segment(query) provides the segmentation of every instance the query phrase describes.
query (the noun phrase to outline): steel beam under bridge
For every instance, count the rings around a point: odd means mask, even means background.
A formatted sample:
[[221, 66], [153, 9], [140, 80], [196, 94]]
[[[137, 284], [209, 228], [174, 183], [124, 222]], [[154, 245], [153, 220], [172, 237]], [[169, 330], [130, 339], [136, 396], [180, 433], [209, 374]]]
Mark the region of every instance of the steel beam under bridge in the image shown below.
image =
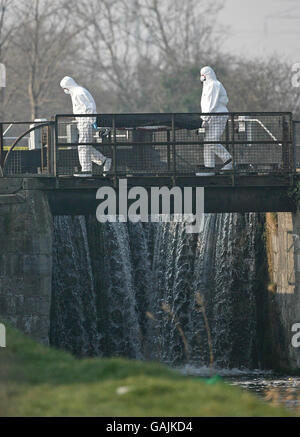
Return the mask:
[[[183, 177], [172, 180], [168, 177], [131, 177], [127, 179], [128, 189], [138, 186], [146, 188], [150, 194], [151, 187], [170, 187], [177, 186], [182, 188], [187, 187], [205, 187], [205, 213], [212, 213], [240, 213], [255, 212], [259, 213], [272, 212], [296, 212], [296, 205], [290, 196], [291, 186], [287, 176], [268, 176], [253, 176], [241, 177], [236, 186], [232, 186], [231, 176], [197, 177]], [[91, 215], [96, 214], [96, 210], [101, 201], [96, 199], [96, 192], [100, 187], [109, 186], [115, 188], [118, 197], [118, 181], [102, 178], [40, 178], [24, 178], [21, 187], [26, 190], [41, 190], [47, 193], [53, 215]], [[171, 214], [173, 211], [173, 205], [171, 201]], [[195, 189], [193, 195], [195, 201]]]

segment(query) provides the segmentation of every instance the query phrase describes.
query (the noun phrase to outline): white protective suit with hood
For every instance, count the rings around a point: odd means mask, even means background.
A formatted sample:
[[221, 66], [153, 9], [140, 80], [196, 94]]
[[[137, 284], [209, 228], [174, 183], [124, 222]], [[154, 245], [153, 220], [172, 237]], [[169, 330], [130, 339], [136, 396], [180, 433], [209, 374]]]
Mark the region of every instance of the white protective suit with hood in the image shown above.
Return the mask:
[[[80, 143], [93, 143], [93, 123], [95, 123], [96, 119], [95, 117], [76, 117], [79, 136], [79, 141], [78, 151], [80, 164], [83, 172], [92, 173], [92, 161], [99, 165], [103, 165], [107, 158], [90, 145], [84, 145]], [[95, 101], [89, 91], [79, 85], [70, 77], [66, 76], [61, 81], [60, 85], [64, 90], [66, 94], [70, 94], [72, 100], [73, 110], [73, 114], [96, 114], [97, 112]]]
[[[207, 66], [201, 69], [201, 80], [203, 83], [203, 89], [201, 101], [201, 109], [202, 113], [224, 113], [228, 112], [227, 106], [228, 102], [228, 99], [226, 91], [222, 83], [217, 80], [214, 70], [210, 67]], [[225, 129], [228, 118], [228, 115], [214, 116], [203, 115], [202, 118], [205, 123], [206, 130], [205, 137], [205, 141], [219, 141]], [[223, 162], [226, 162], [232, 158], [229, 152], [220, 144], [214, 143], [216, 144], [205, 144], [204, 149], [204, 167], [215, 168], [215, 155], [219, 156]], [[232, 169], [232, 162], [223, 167], [223, 170], [227, 170]]]

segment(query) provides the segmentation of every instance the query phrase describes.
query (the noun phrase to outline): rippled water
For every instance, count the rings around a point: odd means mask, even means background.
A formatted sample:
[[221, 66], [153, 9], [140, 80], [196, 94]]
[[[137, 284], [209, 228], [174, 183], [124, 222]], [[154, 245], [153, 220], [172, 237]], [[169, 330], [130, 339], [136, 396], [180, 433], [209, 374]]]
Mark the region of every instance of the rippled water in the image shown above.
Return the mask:
[[231, 385], [239, 387], [254, 394], [264, 401], [284, 406], [290, 409], [300, 411], [300, 377], [278, 375], [271, 371], [252, 370], [244, 369], [245, 370], [237, 369], [211, 369], [207, 367], [202, 367], [198, 368], [191, 366], [185, 366], [185, 367], [177, 369], [186, 376], [194, 376], [205, 379], [209, 378], [213, 375], [218, 375], [225, 381]]
[[268, 402], [270, 402], [284, 405], [288, 408], [293, 409], [300, 409], [300, 377], [299, 377], [268, 375], [246, 375], [242, 376], [226, 377], [224, 379], [232, 385], [241, 387], [241, 388], [251, 392]]

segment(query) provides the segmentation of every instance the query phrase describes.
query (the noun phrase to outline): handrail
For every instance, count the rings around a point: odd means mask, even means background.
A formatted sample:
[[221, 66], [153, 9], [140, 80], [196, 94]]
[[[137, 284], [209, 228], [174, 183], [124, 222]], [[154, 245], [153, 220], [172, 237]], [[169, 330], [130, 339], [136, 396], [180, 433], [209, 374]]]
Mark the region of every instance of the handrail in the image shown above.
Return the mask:
[[1, 173], [2, 173], [1, 177], [4, 177], [5, 171], [6, 162], [7, 162], [9, 156], [21, 139], [22, 139], [27, 135], [32, 132], [36, 130], [44, 127], [53, 126], [54, 124], [54, 122], [53, 121], [49, 121], [51, 122], [41, 123], [37, 126], [32, 127], [16, 139], [15, 141], [7, 153], [4, 160], [2, 169], [0, 166]]
[[[282, 146], [284, 153], [283, 157], [279, 163], [278, 169], [282, 169], [283, 162], [285, 171], [292, 168], [292, 160], [296, 156], [292, 156], [292, 146], [294, 146], [294, 155], [296, 154], [295, 145], [291, 143], [295, 138], [295, 132], [289, 135], [288, 123], [290, 123], [290, 127], [294, 126], [298, 122], [292, 120], [292, 113], [288, 112], [230, 112], [214, 114], [206, 114], [199, 112], [192, 113], [167, 113], [161, 114], [155, 113], [123, 114], [59, 114], [55, 116], [55, 120], [45, 121], [23, 122], [19, 121], [13, 122], [0, 121], [0, 130], [2, 127], [2, 140], [13, 125], [17, 125], [26, 124], [29, 129], [17, 138], [12, 136], [7, 144], [13, 143], [13, 145], [5, 148], [6, 152], [1, 155], [0, 170], [0, 177], [5, 175], [18, 174], [23, 171], [26, 167], [29, 156], [21, 154], [21, 171], [13, 164], [13, 174], [11, 171], [9, 162], [21, 140], [28, 136], [30, 133], [39, 129], [48, 128], [48, 150], [47, 160], [45, 160], [44, 148], [42, 145], [41, 160], [41, 167], [45, 173], [56, 176], [56, 168], [55, 153], [61, 146], [76, 147], [80, 145], [78, 141], [74, 140], [72, 136], [65, 141], [66, 137], [58, 136], [59, 131], [59, 123], [63, 124], [72, 122], [79, 117], [97, 117], [98, 124], [103, 126], [100, 121], [115, 124], [115, 130], [120, 129], [129, 121], [129, 126], [125, 129], [135, 131], [146, 122], [147, 128], [152, 119], [155, 126], [159, 121], [162, 123], [166, 121], [169, 124], [166, 126], [167, 136], [158, 134], [150, 141], [147, 135], [141, 140], [137, 137], [132, 136], [132, 140], [129, 142], [130, 136], [124, 141], [119, 142], [115, 131], [113, 144], [110, 139], [107, 143], [113, 149], [115, 154], [113, 164], [117, 175], [117, 160], [119, 156], [119, 147], [140, 145], [145, 146], [152, 146], [154, 141], [157, 146], [165, 146], [159, 150], [166, 150], [168, 161], [168, 165], [173, 161], [174, 166], [173, 173], [176, 174], [176, 159], [183, 172], [187, 172], [187, 165], [191, 166], [193, 173], [195, 165], [191, 159], [190, 154], [194, 150], [192, 146], [211, 144], [219, 144], [220, 139], [212, 139], [196, 136], [198, 129], [195, 122], [203, 115], [217, 116], [224, 115], [228, 116], [228, 120], [229, 126], [232, 122], [232, 138], [227, 137], [223, 142], [226, 148], [228, 146], [233, 154], [236, 148], [243, 144], [252, 145], [277, 145]], [[239, 132], [245, 132], [244, 127], [239, 130], [235, 124], [240, 122], [246, 122], [251, 130], [253, 125], [254, 132], [264, 132], [256, 137], [249, 133], [247, 128], [246, 134], [241, 136], [235, 135]], [[269, 123], [267, 119], [258, 119], [259, 115], [268, 116], [280, 116], [284, 126], [281, 139], [280, 124]], [[145, 151], [146, 155], [136, 158], [137, 162], [143, 160], [145, 161], [141, 169], [149, 157]], [[34, 158], [34, 167], [33, 174], [36, 174], [36, 168], [40, 165], [36, 161], [36, 154], [33, 154]], [[71, 155], [62, 154], [63, 158], [70, 159], [70, 174], [72, 174]], [[82, 143], [86, 146], [95, 146], [96, 141]], [[55, 128], [55, 135], [53, 144], [51, 140], [52, 134], [52, 128]], [[154, 164], [153, 171], [158, 172], [163, 171], [159, 165], [156, 169]], [[188, 131], [181, 134], [176, 132], [181, 129]], [[160, 155], [161, 163], [165, 163], [165, 159]], [[239, 163], [244, 166], [244, 160], [240, 159]], [[4, 141], [0, 142], [4, 151]], [[257, 149], [253, 150], [248, 153], [254, 154]], [[200, 163], [203, 158], [197, 155]], [[172, 154], [170, 155], [170, 146], [172, 146]], [[183, 150], [179, 147], [188, 146]], [[52, 164], [54, 168], [53, 174], [51, 168]], [[69, 170], [62, 175], [69, 174]], [[122, 150], [120, 156], [125, 154]], [[123, 163], [118, 167], [123, 168]], [[289, 121], [285, 118], [289, 115]], [[288, 122], [285, 128], [285, 120]], [[190, 134], [192, 130], [197, 131]], [[174, 132], [171, 139], [171, 132]], [[275, 148], [275, 155], [278, 151]], [[243, 173], [244, 168], [240, 167]], [[8, 125], [3, 130], [4, 125]], [[31, 162], [27, 167], [31, 167]], [[275, 159], [274, 164], [278, 163]], [[64, 168], [65, 163], [61, 166]], [[133, 117], [137, 117], [136, 121]], [[29, 127], [32, 123], [33, 127]], [[169, 165], [168, 169], [171, 170]]]

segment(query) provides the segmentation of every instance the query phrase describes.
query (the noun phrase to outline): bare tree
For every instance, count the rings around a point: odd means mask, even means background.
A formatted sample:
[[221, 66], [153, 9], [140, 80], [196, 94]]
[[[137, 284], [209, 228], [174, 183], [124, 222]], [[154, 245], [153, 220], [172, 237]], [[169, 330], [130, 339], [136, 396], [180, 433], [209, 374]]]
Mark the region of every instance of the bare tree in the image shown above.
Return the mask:
[[220, 44], [220, 32], [225, 30], [220, 28], [217, 34], [215, 24], [216, 18], [222, 7], [222, 1], [184, 0], [169, 0], [162, 2], [155, 0], [140, 0], [142, 14], [141, 19], [147, 31], [147, 38], [157, 50], [160, 56], [160, 63], [165, 68], [169, 66], [177, 66], [183, 63], [188, 64], [200, 63], [203, 56], [217, 51]]
[[[119, 103], [119, 108], [128, 111], [145, 110], [150, 107], [157, 110], [163, 110], [160, 82], [160, 75], [168, 71], [173, 72], [180, 69], [182, 65], [199, 63], [205, 53], [215, 51], [216, 41], [213, 31], [216, 16], [221, 6], [221, 2], [197, 0], [166, 0], [162, 2], [155, 0], [104, 0], [100, 2], [96, 0], [84, 0], [76, 5], [77, 16], [80, 23], [86, 23], [85, 37], [86, 47], [84, 60], [85, 68], [89, 67], [92, 75], [98, 77], [102, 86], [113, 89]], [[145, 85], [148, 92], [148, 103], [145, 91]], [[148, 79], [146, 85], [144, 77]]]
[[2, 62], [3, 58], [3, 52], [9, 38], [13, 31], [14, 27], [15, 26], [7, 26], [8, 14], [9, 10], [12, 6], [13, 4], [13, 0], [0, 0], [0, 59]]
[[[0, 64], [3, 64], [6, 69], [8, 57], [7, 55], [11, 37], [13, 36], [13, 34], [17, 27], [17, 22], [11, 18], [11, 13], [15, 5], [15, 0], [0, 0]], [[0, 119], [3, 119], [5, 112], [5, 107], [9, 102], [12, 96], [12, 92], [7, 93], [3, 86], [0, 90]]]
[[83, 0], [71, 3], [65, 0], [0, 0], [0, 62], [5, 62], [9, 78], [0, 110], [11, 117], [17, 118], [30, 116], [34, 118], [65, 111], [71, 100], [65, 98], [59, 87], [60, 79], [66, 75], [72, 75], [95, 95], [99, 112], [155, 112], [198, 111], [201, 92], [199, 77], [199, 68], [206, 64], [212, 65], [228, 91], [231, 109], [235, 111], [264, 110], [292, 110], [299, 113], [300, 97], [291, 86], [291, 67], [275, 59], [253, 61], [234, 57], [221, 52], [224, 30], [217, 23], [217, 17], [223, 2], [214, 0]]
[[77, 50], [76, 38], [82, 29], [74, 25], [68, 4], [65, 0], [23, 0], [17, 4], [16, 17], [22, 17], [22, 21], [13, 39], [13, 52], [16, 60], [13, 68], [20, 90], [28, 98], [31, 116], [33, 119], [48, 112], [47, 108], [58, 96], [52, 91], [59, 86], [59, 81], [73, 62], [73, 57]]
[[290, 65], [275, 57], [264, 60], [260, 59], [249, 60], [247, 59], [233, 58], [225, 66], [223, 59], [217, 62], [224, 64], [219, 68], [222, 72], [222, 79], [227, 90], [230, 99], [229, 108], [233, 111], [269, 111], [274, 112], [279, 111], [286, 111], [293, 112], [295, 116], [299, 117], [300, 107], [300, 94], [292, 86], [292, 78], [293, 72]]
[[93, 0], [91, 1], [83, 1], [77, 4], [76, 9], [79, 23], [85, 24], [86, 28], [85, 35], [85, 55], [83, 61], [84, 68], [89, 70], [90, 74], [90, 78], [97, 78], [104, 88], [114, 89], [123, 108], [132, 107], [133, 101], [133, 77], [135, 73], [134, 66], [135, 49], [131, 39], [130, 34], [126, 30], [132, 22], [131, 10], [127, 7], [123, 1], [117, 0], [102, 0], [101, 2]]

